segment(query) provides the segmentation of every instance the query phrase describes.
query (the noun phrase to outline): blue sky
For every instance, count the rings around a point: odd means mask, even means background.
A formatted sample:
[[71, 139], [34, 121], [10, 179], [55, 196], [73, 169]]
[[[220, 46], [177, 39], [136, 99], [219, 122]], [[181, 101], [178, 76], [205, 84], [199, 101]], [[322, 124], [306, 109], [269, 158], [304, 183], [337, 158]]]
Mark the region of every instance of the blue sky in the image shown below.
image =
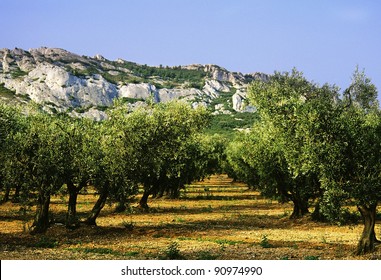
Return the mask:
[[0, 0], [0, 48], [18, 48], [28, 49], [42, 46], [63, 48], [81, 55], [91, 56], [101, 54], [111, 60], [121, 58], [143, 64], [154, 65], [183, 65], [195, 63], [219, 65], [233, 71], [248, 73], [257, 71], [271, 73], [275, 71], [289, 71], [294, 67], [303, 72], [307, 78], [321, 84], [326, 82], [337, 85], [344, 89], [349, 85], [352, 74], [357, 64], [363, 70], [381, 92], [381, 1], [359, 0], [328, 0], [305, 1], [279, 0], [153, 0], [32, 0]]

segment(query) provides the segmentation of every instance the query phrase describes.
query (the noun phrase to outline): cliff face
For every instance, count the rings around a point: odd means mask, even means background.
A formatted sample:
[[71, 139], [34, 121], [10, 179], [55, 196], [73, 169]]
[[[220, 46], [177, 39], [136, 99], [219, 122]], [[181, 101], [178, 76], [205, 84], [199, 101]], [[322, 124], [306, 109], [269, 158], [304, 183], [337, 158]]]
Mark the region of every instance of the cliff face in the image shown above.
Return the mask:
[[141, 106], [147, 100], [155, 102], [166, 102], [173, 99], [186, 99], [194, 106], [209, 106], [218, 114], [233, 112], [252, 111], [256, 109], [245, 105], [246, 91], [249, 82], [255, 79], [268, 80], [268, 75], [262, 73], [246, 74], [230, 72], [223, 68], [215, 65], [193, 65], [173, 67], [152, 67], [145, 65], [141, 65], [120, 59], [116, 61], [110, 61], [99, 55], [92, 57], [81, 56], [59, 48], [40, 48], [27, 51], [17, 48], [13, 50], [5, 49], [0, 50], [0, 98], [8, 101], [27, 102], [32, 100], [40, 104], [47, 110], [62, 112], [68, 111], [75, 115], [81, 115], [96, 119], [101, 119], [105, 117], [102, 109], [111, 105], [116, 98], [120, 98], [127, 102], [131, 103], [131, 107]]

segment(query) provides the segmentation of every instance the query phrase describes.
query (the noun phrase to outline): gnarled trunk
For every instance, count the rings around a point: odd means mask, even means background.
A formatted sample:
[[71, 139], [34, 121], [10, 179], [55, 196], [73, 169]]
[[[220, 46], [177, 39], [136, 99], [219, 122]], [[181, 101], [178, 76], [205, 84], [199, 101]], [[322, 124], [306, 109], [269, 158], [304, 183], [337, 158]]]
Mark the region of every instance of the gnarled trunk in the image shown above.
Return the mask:
[[20, 201], [20, 194], [21, 186], [19, 185], [17, 185], [15, 189], [15, 192], [13, 197], [12, 200], [13, 203], [19, 203]]
[[314, 221], [325, 222], [327, 221], [327, 219], [321, 212], [321, 199], [320, 199], [316, 202], [315, 207], [313, 213], [312, 212], [311, 216]]
[[42, 192], [40, 192], [38, 196], [37, 206], [36, 211], [36, 213], [33, 224], [32, 224], [30, 232], [31, 234], [44, 233], [48, 229], [49, 225], [49, 213], [50, 197], [50, 193]]
[[356, 254], [359, 255], [371, 252], [373, 252], [375, 248], [375, 243], [378, 243], [378, 239], [377, 241], [374, 228], [375, 227], [376, 217], [376, 213], [377, 203], [368, 206], [366, 205], [361, 205], [357, 206], [358, 209], [363, 219], [364, 225], [363, 231], [360, 239], [357, 246]]
[[293, 207], [293, 211], [290, 217], [292, 219], [299, 218], [305, 215], [305, 214], [309, 213], [308, 206], [308, 201], [302, 200], [304, 199], [294, 197], [293, 199], [292, 197]]
[[105, 190], [101, 192], [99, 197], [92, 210], [90, 214], [84, 223], [90, 225], [96, 225], [96, 219], [99, 215], [100, 212], [105, 205], [108, 195], [108, 190]]
[[149, 207], [147, 201], [148, 203], [148, 198], [151, 193], [150, 191], [151, 190], [145, 189], [143, 194], [139, 202], [139, 207], [143, 209], [148, 209]]
[[76, 211], [77, 199], [79, 190], [76, 187], [72, 182], [68, 182], [67, 185], [68, 191], [69, 193], [68, 210], [66, 217], [66, 228], [73, 229], [77, 228], [79, 226], [79, 222], [77, 218]]

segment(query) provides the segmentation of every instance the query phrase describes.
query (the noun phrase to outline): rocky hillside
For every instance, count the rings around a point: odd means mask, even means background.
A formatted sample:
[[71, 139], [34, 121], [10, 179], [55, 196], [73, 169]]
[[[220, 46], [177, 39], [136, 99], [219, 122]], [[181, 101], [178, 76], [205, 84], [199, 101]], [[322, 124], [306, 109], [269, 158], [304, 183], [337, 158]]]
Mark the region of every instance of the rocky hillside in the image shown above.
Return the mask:
[[44, 109], [54, 112], [69, 112], [73, 115], [89, 117], [97, 120], [102, 119], [106, 116], [104, 112], [107, 107], [113, 104], [114, 99], [118, 98], [130, 104], [131, 109], [142, 105], [146, 102], [164, 102], [174, 99], [184, 99], [189, 101], [193, 107], [204, 106], [211, 108], [215, 115], [230, 115], [239, 112], [252, 112], [256, 109], [245, 104], [247, 86], [253, 79], [268, 79], [268, 75], [261, 73], [246, 74], [231, 72], [221, 67], [214, 65], [194, 65], [171, 67], [141, 65], [123, 60], [110, 61], [99, 55], [93, 57], [81, 56], [62, 49], [41, 47], [37, 49], [23, 50], [17, 48], [13, 50], [5, 49], [0, 49], [0, 98], [9, 102], [28, 102], [32, 100], [42, 105]]

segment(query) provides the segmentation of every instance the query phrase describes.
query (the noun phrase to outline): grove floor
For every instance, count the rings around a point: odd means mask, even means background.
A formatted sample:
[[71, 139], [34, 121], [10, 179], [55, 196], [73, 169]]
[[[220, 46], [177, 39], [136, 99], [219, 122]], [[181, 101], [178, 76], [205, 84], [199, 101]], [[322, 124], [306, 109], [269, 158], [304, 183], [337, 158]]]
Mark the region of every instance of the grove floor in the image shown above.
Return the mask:
[[[292, 209], [292, 204], [281, 204], [261, 197], [258, 192], [250, 190], [243, 184], [234, 182], [225, 175], [215, 175], [210, 179], [190, 186], [182, 192], [180, 199], [171, 200], [162, 198], [149, 200], [150, 209], [146, 213], [136, 207], [138, 196], [129, 209], [122, 213], [114, 213], [115, 205], [106, 205], [97, 221], [97, 227], [83, 226], [75, 230], [67, 230], [63, 224], [56, 223], [43, 235], [29, 235], [27, 230], [31, 223], [34, 211], [33, 207], [21, 215], [21, 206], [10, 202], [0, 205], [0, 259], [168, 259], [172, 258], [195, 259], [265, 259], [269, 260], [286, 259], [381, 259], [381, 250], [377, 247], [376, 252], [359, 257], [352, 255], [362, 230], [362, 225], [340, 226], [312, 221], [309, 216], [294, 220], [289, 219]], [[80, 217], [85, 217], [97, 198], [90, 190], [88, 194], [80, 194], [77, 211]], [[53, 217], [64, 217], [66, 209], [66, 197], [54, 197], [51, 206]], [[381, 223], [376, 224], [376, 233], [380, 239]]]

